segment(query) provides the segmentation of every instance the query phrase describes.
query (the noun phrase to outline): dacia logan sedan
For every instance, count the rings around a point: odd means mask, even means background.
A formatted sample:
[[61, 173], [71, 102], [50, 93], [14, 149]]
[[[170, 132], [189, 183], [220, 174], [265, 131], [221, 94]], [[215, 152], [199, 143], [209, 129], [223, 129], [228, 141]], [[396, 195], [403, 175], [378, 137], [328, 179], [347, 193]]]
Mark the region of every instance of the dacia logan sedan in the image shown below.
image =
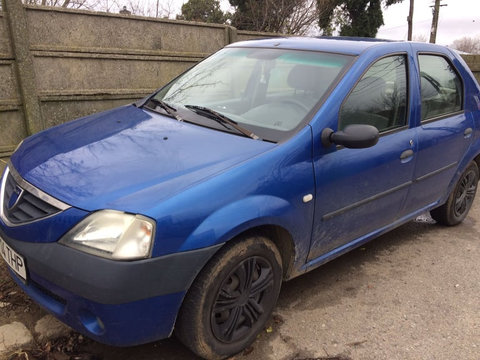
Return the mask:
[[27, 138], [13, 154], [1, 180], [0, 217], [0, 251], [15, 281], [32, 299], [75, 330], [98, 341], [119, 346], [141, 344], [170, 336], [173, 332], [191, 351], [206, 358], [222, 358], [239, 352], [255, 340], [275, 306], [282, 282], [304, 273], [428, 211], [439, 224], [456, 225], [466, 217], [474, 199], [479, 178], [480, 146], [480, 88], [462, 58], [450, 49], [429, 44], [328, 38], [278, 38], [234, 43], [207, 58], [143, 100], [54, 127]]

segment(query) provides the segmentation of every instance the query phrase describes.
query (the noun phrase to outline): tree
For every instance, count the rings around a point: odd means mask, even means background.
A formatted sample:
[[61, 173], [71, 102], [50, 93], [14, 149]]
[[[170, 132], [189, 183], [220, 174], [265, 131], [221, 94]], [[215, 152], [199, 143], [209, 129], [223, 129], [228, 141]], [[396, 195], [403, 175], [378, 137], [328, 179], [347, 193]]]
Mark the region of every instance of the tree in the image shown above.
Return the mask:
[[287, 18], [284, 23], [283, 29], [281, 29], [281, 32], [286, 34], [305, 35], [315, 27], [316, 23], [316, 19], [318, 18], [317, 1], [315, 0], [307, 0], [299, 3], [293, 10], [291, 14]]
[[380, 26], [384, 24], [383, 19], [382, 4], [386, 7], [404, 1], [402, 0], [333, 0], [327, 1], [319, 0], [325, 7], [323, 12], [319, 14], [319, 25], [325, 35], [332, 35], [334, 29], [339, 27], [341, 36], [352, 36], [375, 37]]
[[225, 23], [227, 17], [220, 8], [220, 4], [218, 0], [190, 0], [181, 7], [182, 15], [185, 20], [211, 23]]
[[157, 17], [170, 17], [174, 11], [174, 4], [175, 0], [22, 0], [22, 2], [28, 5], [36, 5], [68, 8], [77, 9], [84, 9], [114, 13], [118, 13], [123, 7], [134, 15]]
[[453, 48], [460, 51], [472, 54], [480, 54], [480, 36], [476, 36], [478, 37], [463, 37], [454, 41], [453, 42], [451, 46]]
[[314, 25], [318, 17], [317, 12], [317, 0], [312, 0], [229, 0], [230, 4], [234, 7], [235, 11], [232, 16], [232, 25], [241, 30], [272, 32], [302, 35], [308, 32]]
[[98, 3], [86, 0], [24, 0], [23, 2], [28, 5], [37, 5], [57, 7], [72, 8], [77, 9], [81, 8], [86, 9], [90, 9]]
[[413, 36], [413, 39], [412, 40], [416, 42], [421, 42], [426, 43], [428, 40], [426, 35], [424, 34], [416, 34], [417, 35]]
[[127, 4], [127, 9], [131, 11], [133, 15], [152, 17], [159, 18], [168, 18], [174, 15], [174, 0], [167, 0], [169, 1], [161, 0], [97, 0], [101, 3], [107, 1], [116, 1], [120, 5]]

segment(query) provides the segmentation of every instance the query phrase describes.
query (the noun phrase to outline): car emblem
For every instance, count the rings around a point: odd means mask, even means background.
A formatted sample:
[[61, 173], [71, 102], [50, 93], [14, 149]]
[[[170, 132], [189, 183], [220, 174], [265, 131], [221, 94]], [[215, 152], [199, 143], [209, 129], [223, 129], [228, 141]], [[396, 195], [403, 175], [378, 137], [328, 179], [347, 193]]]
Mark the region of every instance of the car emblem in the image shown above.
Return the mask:
[[19, 202], [23, 194], [23, 189], [17, 186], [15, 186], [14, 190], [11, 195], [9, 200], [8, 201], [7, 206], [7, 210], [11, 211]]

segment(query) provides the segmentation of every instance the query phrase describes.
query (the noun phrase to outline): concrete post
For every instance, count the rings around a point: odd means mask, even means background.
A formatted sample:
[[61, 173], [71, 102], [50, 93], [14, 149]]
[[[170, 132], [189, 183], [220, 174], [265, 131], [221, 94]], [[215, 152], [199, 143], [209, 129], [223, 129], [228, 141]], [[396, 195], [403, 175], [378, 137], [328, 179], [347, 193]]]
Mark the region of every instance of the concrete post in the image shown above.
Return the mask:
[[237, 38], [237, 30], [235, 27], [227, 25], [228, 39], [228, 44], [230, 44], [238, 41]]
[[5, 12], [10, 32], [10, 38], [15, 61], [16, 72], [25, 119], [27, 131], [29, 135], [40, 131], [44, 129], [45, 125], [41, 115], [38, 95], [36, 89], [34, 68], [33, 67], [33, 57], [29, 49], [30, 45], [29, 43], [27, 22], [26, 11], [20, 0], [3, 0], [3, 9]]

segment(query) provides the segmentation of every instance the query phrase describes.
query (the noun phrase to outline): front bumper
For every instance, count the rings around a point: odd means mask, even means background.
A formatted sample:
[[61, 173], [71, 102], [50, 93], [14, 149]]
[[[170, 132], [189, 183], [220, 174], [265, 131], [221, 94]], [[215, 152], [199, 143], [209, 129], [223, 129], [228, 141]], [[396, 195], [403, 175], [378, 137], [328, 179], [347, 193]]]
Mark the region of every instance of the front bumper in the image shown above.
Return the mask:
[[27, 270], [27, 282], [24, 281], [11, 271], [12, 276], [18, 284], [31, 298], [72, 328], [102, 343], [119, 346], [129, 346], [149, 342], [168, 337], [172, 332], [176, 317], [185, 293], [200, 270], [221, 245], [149, 259], [129, 262], [122, 262], [96, 257], [56, 243], [33, 243], [15, 240], [7, 237], [0, 227], [0, 235], [8, 245], [25, 258]]

